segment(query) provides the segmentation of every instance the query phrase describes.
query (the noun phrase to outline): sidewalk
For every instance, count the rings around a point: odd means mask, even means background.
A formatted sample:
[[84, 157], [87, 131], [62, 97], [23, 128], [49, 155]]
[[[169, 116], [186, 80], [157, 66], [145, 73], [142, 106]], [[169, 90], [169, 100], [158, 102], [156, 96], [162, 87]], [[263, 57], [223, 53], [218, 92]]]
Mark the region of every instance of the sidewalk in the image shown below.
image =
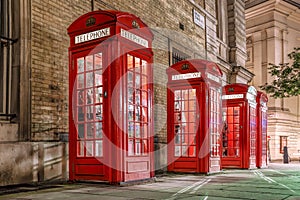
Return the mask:
[[82, 183], [66, 184], [48, 185], [41, 187], [27, 187], [16, 188], [15, 193], [0, 196], [0, 200], [4, 199], [17, 200], [42, 200], [47, 199], [62, 200], [66, 200], [70, 199], [75, 200], [84, 199], [91, 200], [95, 199], [116, 200], [133, 200], [144, 199], [153, 200], [170, 199], [168, 200], [182, 199], [191, 200], [195, 199], [231, 200], [235, 199], [254, 200], [291, 200], [300, 199], [300, 163], [295, 162], [287, 164], [278, 163], [270, 163], [268, 169], [243, 170], [237, 169], [229, 170], [225, 170], [219, 173], [211, 175], [193, 174], [167, 174], [163, 176], [157, 177], [155, 182], [128, 186], [123, 187], [96, 183]]

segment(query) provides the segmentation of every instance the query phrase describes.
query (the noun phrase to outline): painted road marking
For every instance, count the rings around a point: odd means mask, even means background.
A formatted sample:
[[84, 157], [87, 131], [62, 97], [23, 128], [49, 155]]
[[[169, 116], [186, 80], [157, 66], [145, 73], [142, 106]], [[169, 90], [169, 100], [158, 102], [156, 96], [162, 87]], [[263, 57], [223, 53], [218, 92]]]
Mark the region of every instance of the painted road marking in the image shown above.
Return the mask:
[[281, 183], [279, 183], [271, 178], [264, 175], [261, 171], [255, 170], [254, 169], [254, 174], [257, 175], [263, 179], [270, 183], [274, 183], [279, 185], [289, 190], [294, 193], [296, 193], [294, 190], [287, 186]]
[[[203, 179], [203, 180], [193, 183], [193, 184], [186, 187], [180, 190], [171, 196], [171, 198], [166, 199], [169, 200], [175, 199], [178, 194], [181, 194], [186, 192], [190, 190], [193, 190], [189, 192], [189, 194], [193, 194], [196, 193], [197, 190], [212, 180], [210, 179]], [[209, 196], [205, 196], [204, 200], [206, 200], [208, 197]]]

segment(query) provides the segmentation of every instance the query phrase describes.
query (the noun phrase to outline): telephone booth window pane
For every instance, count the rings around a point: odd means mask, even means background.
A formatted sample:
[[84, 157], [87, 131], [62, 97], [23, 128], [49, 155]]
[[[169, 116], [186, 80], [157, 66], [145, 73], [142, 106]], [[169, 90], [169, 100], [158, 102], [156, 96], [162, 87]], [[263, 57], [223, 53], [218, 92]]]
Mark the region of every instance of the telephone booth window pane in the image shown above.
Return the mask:
[[137, 74], [136, 72], [135, 79], [135, 86], [136, 88], [140, 88], [141, 85], [140, 84], [141, 81], [140, 74]]
[[86, 93], [86, 98], [87, 102], [85, 103], [90, 104], [94, 103], [93, 102], [93, 98], [94, 100], [93, 95], [93, 89], [88, 89]]
[[142, 144], [143, 151], [142, 151], [144, 155], [148, 154], [148, 141], [147, 140], [143, 140], [143, 146]]
[[103, 107], [100, 103], [100, 105], [96, 105], [96, 120], [102, 120], [103, 118]]
[[137, 123], [135, 127], [135, 136], [136, 138], [140, 138], [141, 137], [140, 132], [140, 125]]
[[101, 140], [96, 140], [95, 146], [96, 144], [95, 149], [95, 156], [98, 157], [102, 157], [103, 155], [103, 141]]
[[102, 53], [99, 53], [94, 55], [95, 63], [95, 69], [101, 69], [102, 67]]
[[148, 74], [148, 70], [146, 69], [148, 69], [147, 62], [144, 60], [142, 60], [142, 74], [147, 75]]
[[77, 156], [84, 156], [84, 141], [78, 141], [77, 144]]
[[147, 89], [148, 84], [148, 80], [147, 76], [144, 76], [143, 74], [142, 79], [142, 88], [143, 90], [147, 90], [148, 88]]
[[103, 137], [102, 122], [97, 122], [95, 123], [96, 129], [96, 133], [95, 137], [99, 139], [103, 138]]
[[128, 155], [130, 156], [134, 155], [134, 140], [132, 139], [131, 138], [128, 142]]
[[86, 87], [88, 88], [93, 87], [94, 81], [93, 76], [93, 72], [88, 72], [90, 73], [86, 73]]
[[84, 121], [84, 107], [82, 106], [77, 108], [78, 122]]
[[88, 123], [87, 126], [87, 138], [92, 139], [90, 138], [94, 138], [94, 127], [92, 123]]
[[136, 144], [135, 142], [136, 146], [136, 150], [135, 148], [136, 155], [140, 155], [141, 153], [141, 145], [140, 140], [136, 140]]
[[251, 157], [255, 157], [256, 153], [256, 109], [252, 107], [250, 107], [250, 155]]
[[84, 86], [84, 74], [78, 74], [77, 77], [77, 88], [83, 88]]
[[93, 148], [93, 141], [86, 141], [86, 156], [93, 156], [94, 155]]
[[93, 70], [93, 55], [89, 55], [91, 56], [87, 56], [86, 59], [86, 71], [90, 71]]
[[96, 99], [96, 103], [95, 101], [96, 104], [101, 103], [103, 103], [103, 88], [101, 87], [99, 87], [95, 89]]
[[95, 70], [95, 86], [99, 86], [103, 84], [102, 79], [102, 71], [101, 70], [97, 70], [96, 72]]
[[128, 69], [132, 69], [133, 67], [133, 56], [132, 56], [128, 54], [127, 57], [127, 67]]
[[184, 157], [188, 157], [188, 151], [187, 153], [188, 147], [189, 146], [182, 146], [182, 156]]
[[77, 69], [78, 73], [82, 73], [84, 70], [84, 58], [82, 57], [83, 58], [79, 58], [77, 59], [77, 63], [78, 71]]
[[85, 118], [89, 121], [93, 120], [93, 107], [91, 106], [87, 106], [86, 109], [86, 114], [87, 118]]
[[78, 124], [78, 131], [77, 129], [78, 133], [78, 139], [84, 138], [84, 124]]

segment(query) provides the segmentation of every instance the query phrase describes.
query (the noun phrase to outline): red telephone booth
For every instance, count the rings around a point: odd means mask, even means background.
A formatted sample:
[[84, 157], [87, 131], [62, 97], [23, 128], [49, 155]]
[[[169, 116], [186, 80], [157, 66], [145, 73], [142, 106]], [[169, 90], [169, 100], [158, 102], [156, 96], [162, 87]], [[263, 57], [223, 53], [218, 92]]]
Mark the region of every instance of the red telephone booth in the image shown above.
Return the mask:
[[257, 99], [257, 151], [256, 155], [257, 167], [259, 168], [263, 168], [267, 167], [267, 105], [268, 99], [266, 95], [267, 94], [261, 93], [263, 92], [258, 91], [256, 101]]
[[257, 125], [256, 127], [257, 119], [256, 101], [257, 91], [253, 86], [249, 86], [245, 84], [232, 84], [226, 85], [223, 89], [223, 116], [224, 118], [222, 136], [222, 168], [246, 168], [244, 169], [256, 168], [256, 139]]
[[153, 35], [149, 28], [137, 17], [128, 13], [117, 11], [94, 11], [80, 17], [72, 23], [68, 29], [68, 33], [70, 37], [69, 58], [69, 97], [70, 109], [69, 113], [70, 163], [70, 180], [95, 180], [106, 181], [110, 183], [118, 183], [154, 177], [153, 152], [153, 115], [151, 111], [153, 106], [152, 70], [151, 66], [153, 55], [151, 47], [152, 45]]
[[168, 171], [177, 172], [186, 172], [207, 173], [220, 171], [220, 144], [221, 122], [221, 104], [222, 106], [221, 95], [222, 89], [221, 82], [222, 73], [216, 63], [196, 59], [194, 60], [188, 60], [179, 62], [167, 69], [168, 79], [168, 95], [167, 93], [168, 105], [167, 109], [168, 115], [168, 164]]

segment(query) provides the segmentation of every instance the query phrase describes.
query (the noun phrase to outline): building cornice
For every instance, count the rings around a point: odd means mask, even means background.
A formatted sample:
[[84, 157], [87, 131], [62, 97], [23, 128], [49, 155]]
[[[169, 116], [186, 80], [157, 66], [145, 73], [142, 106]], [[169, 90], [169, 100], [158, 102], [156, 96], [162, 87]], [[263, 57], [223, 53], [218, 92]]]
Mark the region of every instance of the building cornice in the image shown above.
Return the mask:
[[268, 1], [265, 1], [247, 9], [246, 8], [245, 15], [246, 20], [247, 20], [254, 17], [260, 16], [263, 14], [270, 12], [277, 12], [281, 14], [286, 16], [287, 19], [298, 22], [300, 18], [300, 11], [299, 6], [300, 4], [297, 3], [291, 4], [290, 1], [284, 0], [272, 0]]

